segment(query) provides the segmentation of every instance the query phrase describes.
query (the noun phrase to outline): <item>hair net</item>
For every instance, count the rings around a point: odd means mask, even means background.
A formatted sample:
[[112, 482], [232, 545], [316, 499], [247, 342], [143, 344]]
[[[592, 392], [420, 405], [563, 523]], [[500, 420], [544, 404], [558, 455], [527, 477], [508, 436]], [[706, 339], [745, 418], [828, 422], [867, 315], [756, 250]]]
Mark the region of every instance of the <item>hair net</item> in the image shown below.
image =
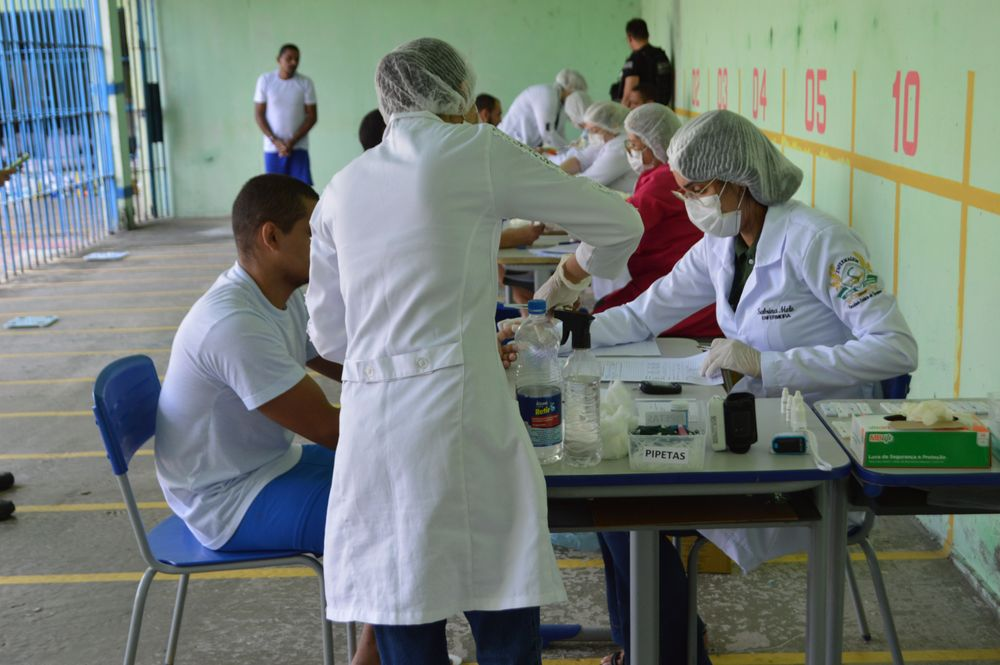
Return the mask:
[[584, 120], [584, 116], [587, 109], [593, 102], [587, 92], [583, 91], [577, 91], [572, 93], [566, 98], [564, 106], [566, 114], [574, 124], [582, 124]]
[[593, 104], [588, 108], [584, 116], [584, 123], [595, 125], [600, 128], [618, 135], [623, 131], [625, 119], [629, 112], [627, 108], [617, 102], [605, 101], [601, 101]]
[[586, 80], [578, 71], [571, 69], [563, 69], [556, 75], [556, 83], [569, 92], [582, 91], [588, 91], [588, 86]]
[[392, 114], [400, 112], [423, 111], [446, 115], [464, 115], [474, 102], [475, 74], [470, 64], [449, 44], [441, 40], [432, 38], [421, 38], [402, 44], [381, 59], [377, 67], [375, 79], [380, 111], [387, 120]]
[[747, 186], [755, 200], [764, 205], [774, 205], [788, 201], [801, 184], [803, 172], [786, 158], [755, 125], [742, 116], [727, 110], [718, 110], [705, 113], [687, 123], [675, 135], [668, 148], [668, 160], [672, 169], [688, 180], [699, 182], [717, 179]]
[[673, 136], [681, 126], [681, 122], [671, 109], [658, 103], [647, 103], [634, 109], [629, 113], [624, 122], [625, 130], [639, 137], [651, 150], [653, 154], [660, 162], [667, 163], [667, 149]]

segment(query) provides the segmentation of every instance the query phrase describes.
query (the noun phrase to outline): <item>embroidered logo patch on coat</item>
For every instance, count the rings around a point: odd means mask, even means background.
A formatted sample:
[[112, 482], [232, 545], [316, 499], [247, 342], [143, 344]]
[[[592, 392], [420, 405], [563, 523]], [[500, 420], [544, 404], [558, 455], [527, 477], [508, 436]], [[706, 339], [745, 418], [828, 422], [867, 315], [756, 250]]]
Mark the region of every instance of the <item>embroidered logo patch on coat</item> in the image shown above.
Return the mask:
[[878, 276], [872, 272], [871, 264], [858, 252], [853, 252], [850, 256], [844, 257], [834, 264], [830, 265], [829, 271], [830, 277], [830, 287], [836, 292], [836, 297], [844, 301], [850, 309], [882, 293], [882, 288], [879, 283]]

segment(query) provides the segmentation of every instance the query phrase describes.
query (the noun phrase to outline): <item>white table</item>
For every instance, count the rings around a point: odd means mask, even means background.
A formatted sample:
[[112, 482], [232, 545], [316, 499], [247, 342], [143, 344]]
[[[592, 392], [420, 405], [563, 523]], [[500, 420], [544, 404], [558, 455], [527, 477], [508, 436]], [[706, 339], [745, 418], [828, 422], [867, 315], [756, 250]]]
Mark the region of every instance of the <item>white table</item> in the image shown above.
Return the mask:
[[[584, 499], [682, 497], [728, 497], [811, 491], [820, 519], [805, 523], [812, 528], [808, 569], [807, 664], [839, 664], [846, 546], [845, 486], [851, 468], [848, 456], [813, 413], [807, 414], [807, 424], [815, 435], [821, 456], [834, 467], [829, 471], [818, 470], [811, 455], [773, 455], [768, 450], [772, 435], [789, 429], [780, 411], [779, 399], [756, 400], [758, 441], [746, 455], [706, 450], [703, 468], [681, 471], [632, 471], [626, 459], [603, 462], [593, 467], [581, 469], [562, 463], [544, 467], [551, 509], [562, 499]], [[659, 539], [657, 533], [660, 529], [732, 526], [802, 526], [803, 522], [752, 522], [736, 519], [731, 523], [698, 524], [682, 520], [656, 522], [637, 519], [635, 524], [599, 525], [578, 524], [576, 530], [631, 530], [631, 614], [630, 661], [637, 664], [658, 663], [658, 555]], [[665, 357], [692, 355], [698, 348], [692, 340], [657, 340]], [[721, 394], [721, 387], [705, 387], [686, 384], [680, 398], [706, 399], [713, 394]]]

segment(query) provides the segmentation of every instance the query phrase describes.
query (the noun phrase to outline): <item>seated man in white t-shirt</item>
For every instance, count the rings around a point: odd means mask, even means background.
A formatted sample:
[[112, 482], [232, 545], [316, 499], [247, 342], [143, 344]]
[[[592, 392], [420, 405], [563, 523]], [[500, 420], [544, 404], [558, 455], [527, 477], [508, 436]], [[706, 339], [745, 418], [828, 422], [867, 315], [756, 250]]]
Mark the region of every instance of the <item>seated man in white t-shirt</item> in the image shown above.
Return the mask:
[[[318, 196], [309, 186], [286, 175], [260, 175], [245, 183], [232, 208], [232, 222], [239, 258], [192, 307], [177, 331], [159, 401], [155, 447], [156, 473], [168, 504], [206, 548], [224, 551], [295, 549], [322, 555], [326, 514], [339, 428], [339, 410], [333, 407], [316, 381], [306, 373], [306, 367], [339, 381], [342, 366], [319, 357], [307, 337], [307, 312], [300, 288], [309, 281], [310, 217]], [[378, 663], [373, 631], [366, 625], [354, 664]], [[292, 444], [295, 433], [320, 445]]]

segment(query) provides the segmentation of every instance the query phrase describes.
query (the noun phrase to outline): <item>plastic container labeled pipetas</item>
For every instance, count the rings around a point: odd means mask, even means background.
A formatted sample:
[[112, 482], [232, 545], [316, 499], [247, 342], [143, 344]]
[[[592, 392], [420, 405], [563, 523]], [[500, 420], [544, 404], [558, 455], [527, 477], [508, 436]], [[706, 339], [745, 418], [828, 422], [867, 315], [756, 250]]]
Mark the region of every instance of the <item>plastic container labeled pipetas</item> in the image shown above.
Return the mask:
[[703, 404], [684, 400], [687, 416], [687, 425], [670, 424], [666, 425], [659, 424], [664, 414], [672, 411], [656, 411], [640, 413], [640, 421], [643, 423], [629, 434], [629, 467], [635, 470], [660, 470], [701, 469], [704, 464], [706, 441], [706, 421]]

